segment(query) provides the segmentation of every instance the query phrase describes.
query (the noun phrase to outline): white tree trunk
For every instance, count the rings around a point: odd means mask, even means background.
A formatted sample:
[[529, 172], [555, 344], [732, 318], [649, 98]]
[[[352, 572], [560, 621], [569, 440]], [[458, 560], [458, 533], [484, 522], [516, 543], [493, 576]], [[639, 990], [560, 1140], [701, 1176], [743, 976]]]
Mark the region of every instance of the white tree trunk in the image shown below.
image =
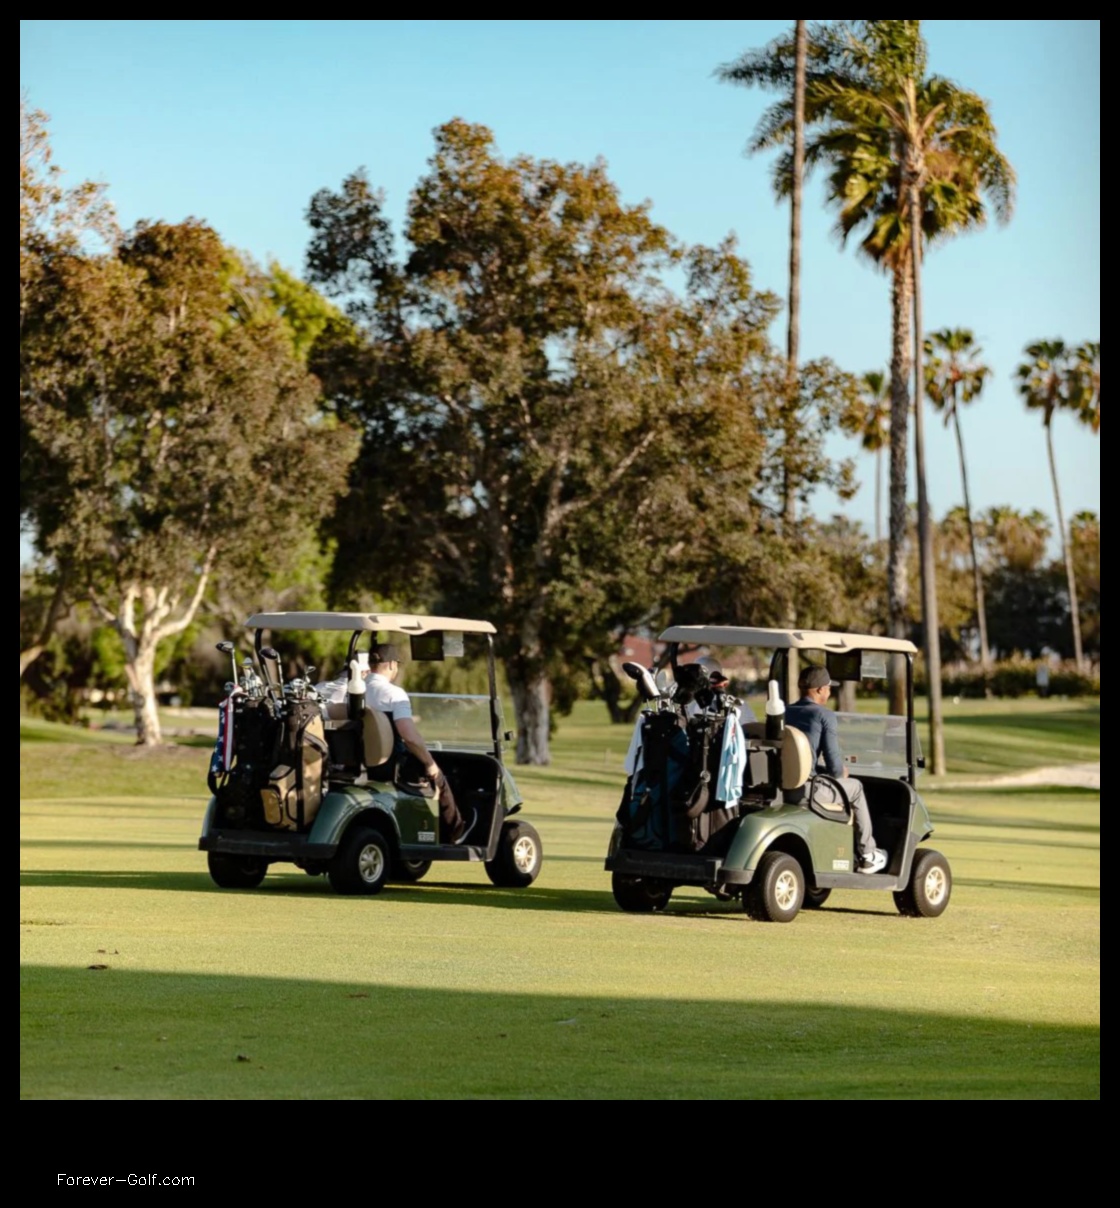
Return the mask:
[[117, 631], [124, 645], [127, 678], [132, 699], [138, 744], [157, 747], [162, 741], [155, 691], [154, 672], [159, 641], [181, 632], [191, 624], [202, 600], [216, 554], [216, 546], [206, 552], [190, 601], [179, 612], [179, 598], [170, 586], [131, 582], [123, 585], [120, 606], [115, 612], [96, 596], [91, 597], [95, 608]]
[[126, 675], [129, 685], [133, 708], [138, 744], [157, 747], [163, 741], [155, 693], [154, 674], [156, 643], [150, 641], [144, 649], [133, 643], [131, 652], [126, 641], [126, 651], [132, 656], [126, 660]]

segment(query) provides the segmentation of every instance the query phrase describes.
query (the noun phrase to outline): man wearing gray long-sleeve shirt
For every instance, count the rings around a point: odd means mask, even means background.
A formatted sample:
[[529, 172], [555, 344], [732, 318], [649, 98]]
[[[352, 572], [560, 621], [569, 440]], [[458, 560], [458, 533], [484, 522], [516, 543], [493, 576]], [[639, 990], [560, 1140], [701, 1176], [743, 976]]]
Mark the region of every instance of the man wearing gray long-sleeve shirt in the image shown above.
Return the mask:
[[797, 683], [802, 696], [785, 710], [785, 723], [802, 731], [809, 740], [814, 769], [822, 759], [829, 779], [814, 777], [810, 790], [817, 801], [846, 801], [852, 812], [858, 856], [857, 871], [863, 873], [881, 872], [887, 863], [887, 853], [875, 846], [870, 816], [862, 786], [857, 779], [849, 779], [838, 741], [838, 728], [835, 713], [827, 707], [833, 682], [826, 667], [810, 664], [802, 669]]

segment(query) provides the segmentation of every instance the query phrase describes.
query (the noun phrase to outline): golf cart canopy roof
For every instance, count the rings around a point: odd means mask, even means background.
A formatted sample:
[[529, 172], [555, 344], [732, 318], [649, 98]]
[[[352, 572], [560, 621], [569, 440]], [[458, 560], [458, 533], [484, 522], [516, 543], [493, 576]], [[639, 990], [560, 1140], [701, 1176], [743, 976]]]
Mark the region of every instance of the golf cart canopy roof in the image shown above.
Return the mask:
[[843, 652], [847, 651], [868, 650], [910, 654], [917, 654], [917, 648], [911, 641], [881, 636], [811, 630], [753, 628], [730, 626], [693, 625], [671, 626], [660, 634], [659, 641], [703, 645], [739, 646], [774, 649], [817, 650]]
[[423, 634], [435, 631], [451, 631], [465, 633], [496, 634], [496, 629], [490, 622], [448, 617], [390, 613], [295, 612], [255, 613], [244, 623], [247, 629], [337, 631], [388, 631], [406, 634]]

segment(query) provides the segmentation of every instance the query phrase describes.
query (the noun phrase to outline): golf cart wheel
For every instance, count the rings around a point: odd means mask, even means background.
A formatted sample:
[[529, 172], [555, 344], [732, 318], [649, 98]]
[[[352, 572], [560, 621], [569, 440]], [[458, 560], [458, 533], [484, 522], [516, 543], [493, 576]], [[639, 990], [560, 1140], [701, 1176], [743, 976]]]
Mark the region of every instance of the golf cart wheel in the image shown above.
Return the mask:
[[251, 856], [240, 856], [212, 852], [208, 854], [208, 870], [213, 881], [219, 888], [234, 889], [253, 889], [259, 886], [265, 877], [268, 865], [262, 858]]
[[804, 909], [820, 909], [828, 899], [832, 892], [831, 888], [806, 888], [804, 900], [802, 905]]
[[671, 897], [673, 885], [659, 878], [646, 878], [614, 872], [612, 876], [612, 892], [619, 907], [624, 911], [636, 913], [651, 913], [665, 910]]
[[420, 881], [429, 871], [432, 864], [431, 860], [402, 860], [395, 861], [393, 868], [392, 879], [400, 882], [415, 883]]
[[388, 879], [391, 862], [387, 841], [379, 832], [370, 827], [358, 826], [349, 832], [330, 864], [328, 874], [332, 888], [338, 893], [348, 895], [373, 895], [380, 892]]
[[948, 906], [953, 880], [948, 862], [942, 854], [932, 849], [919, 849], [915, 854], [909, 882], [904, 889], [893, 894], [897, 909], [903, 916], [932, 918], [940, 916]]
[[542, 847], [538, 833], [531, 825], [523, 821], [506, 820], [503, 824], [497, 851], [494, 858], [485, 862], [486, 873], [493, 884], [500, 887], [524, 888], [532, 884], [539, 874], [542, 861]]
[[800, 863], [787, 853], [770, 851], [762, 857], [754, 878], [743, 893], [743, 908], [750, 917], [759, 921], [790, 922], [795, 918], [805, 899], [805, 878]]

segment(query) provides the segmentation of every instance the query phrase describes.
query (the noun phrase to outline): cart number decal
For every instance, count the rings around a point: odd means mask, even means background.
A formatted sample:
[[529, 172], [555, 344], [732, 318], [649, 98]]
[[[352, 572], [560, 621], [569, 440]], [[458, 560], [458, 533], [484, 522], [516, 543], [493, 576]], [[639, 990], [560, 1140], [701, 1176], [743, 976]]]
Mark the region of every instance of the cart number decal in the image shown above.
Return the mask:
[[851, 860], [846, 859], [835, 859], [832, 863], [832, 870], [838, 872], [845, 872], [850, 871]]
[[427, 842], [434, 843], [436, 840], [436, 836], [435, 832], [429, 831], [418, 832], [417, 839], [420, 842]]

